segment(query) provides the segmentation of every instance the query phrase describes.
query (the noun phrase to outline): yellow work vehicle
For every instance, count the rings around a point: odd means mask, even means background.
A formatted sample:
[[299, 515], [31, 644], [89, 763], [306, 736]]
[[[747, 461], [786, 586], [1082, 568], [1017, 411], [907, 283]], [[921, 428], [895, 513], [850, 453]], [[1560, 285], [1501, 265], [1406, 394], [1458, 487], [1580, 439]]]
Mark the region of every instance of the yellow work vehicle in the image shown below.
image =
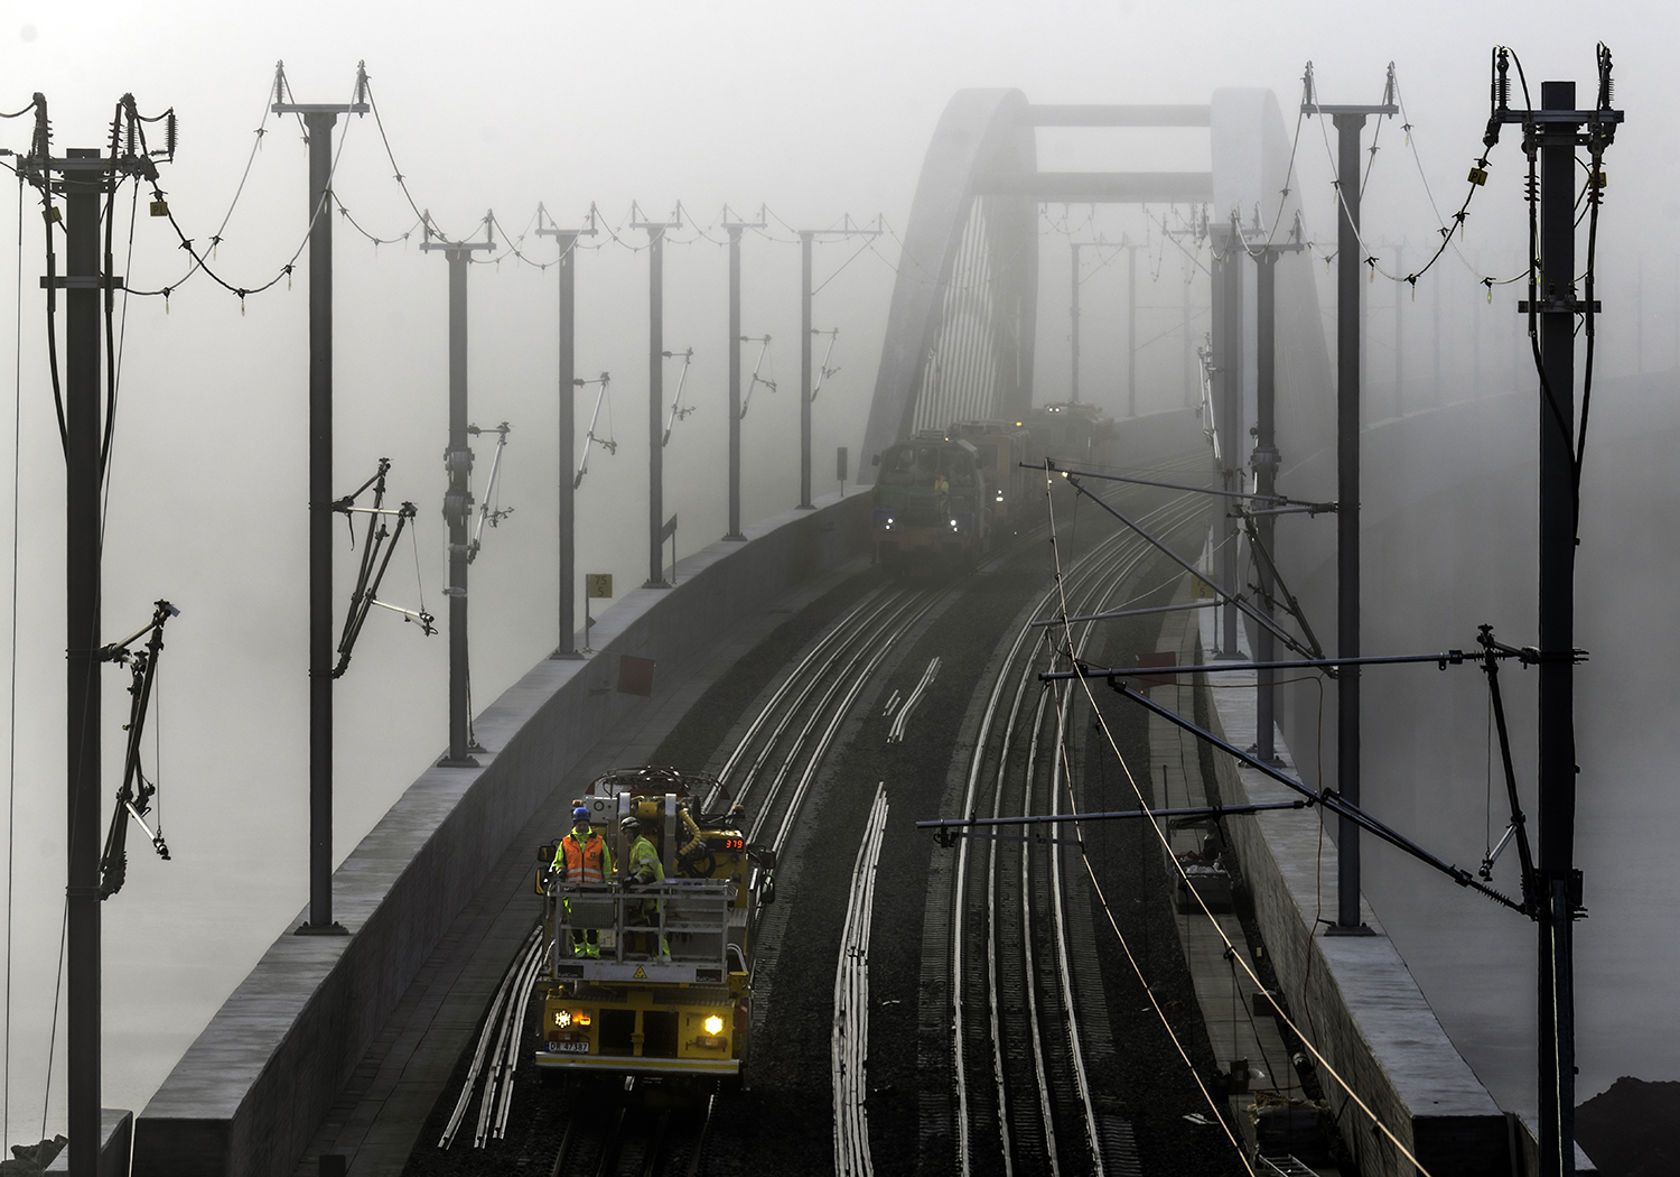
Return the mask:
[[[575, 804], [589, 808], [591, 823], [611, 844], [613, 870], [603, 883], [572, 883], [557, 878], [551, 868], [556, 846], [540, 847], [537, 887], [543, 902], [544, 956], [537, 983], [542, 1001], [535, 1062], [541, 1073], [713, 1078], [739, 1084], [748, 1053], [754, 952], [759, 910], [773, 899], [774, 853], [747, 844], [742, 813], [715, 778], [660, 766], [612, 770], [593, 782]], [[625, 819], [653, 845], [636, 850]], [[706, 804], [721, 805], [719, 813], [703, 812]]]

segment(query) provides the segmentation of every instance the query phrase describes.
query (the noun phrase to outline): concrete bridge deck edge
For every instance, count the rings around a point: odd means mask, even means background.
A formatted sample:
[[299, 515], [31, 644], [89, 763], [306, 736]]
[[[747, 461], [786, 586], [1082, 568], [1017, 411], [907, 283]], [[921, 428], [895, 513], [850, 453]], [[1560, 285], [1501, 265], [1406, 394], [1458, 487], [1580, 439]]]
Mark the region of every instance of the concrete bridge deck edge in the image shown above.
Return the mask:
[[[1319, 914], [1336, 910], [1337, 853], [1331, 830], [1294, 810], [1228, 819], [1227, 827], [1255, 901], [1255, 914], [1289, 1011], [1339, 1073], [1433, 1177], [1534, 1172], [1534, 1126], [1502, 1111], [1442, 1028], [1430, 1004], [1367, 902], [1362, 899], [1361, 916], [1372, 936], [1325, 936]], [[1410, 1177], [1418, 1171], [1328, 1077], [1320, 1076], [1344, 1141], [1368, 1177]], [[1238, 748], [1254, 748], [1257, 733], [1254, 673], [1238, 671], [1214, 676], [1209, 683], [1211, 729]], [[1216, 753], [1219, 788], [1227, 803], [1289, 801], [1299, 795], [1259, 772]], [[1199, 629], [1188, 623], [1177, 626], [1182, 664], [1195, 664], [1218, 644], [1213, 610], [1199, 610]], [[1280, 731], [1273, 738], [1285, 772], [1296, 771], [1287, 745]], [[1577, 1148], [1577, 1173], [1590, 1177], [1597, 1167]]]

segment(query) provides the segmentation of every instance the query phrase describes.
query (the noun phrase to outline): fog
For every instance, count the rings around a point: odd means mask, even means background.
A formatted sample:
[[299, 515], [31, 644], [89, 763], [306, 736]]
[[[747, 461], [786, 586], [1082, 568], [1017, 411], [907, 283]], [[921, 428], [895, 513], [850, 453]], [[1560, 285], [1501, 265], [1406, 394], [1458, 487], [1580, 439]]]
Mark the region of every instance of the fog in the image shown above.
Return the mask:
[[[446, 437], [446, 264], [419, 249], [412, 199], [450, 236], [478, 238], [488, 209], [519, 248], [470, 271], [470, 420], [512, 426], [498, 500], [515, 511], [490, 533], [471, 574], [473, 699], [479, 710], [557, 643], [555, 490], [578, 456], [557, 454], [554, 240], [524, 234], [540, 201], [561, 227], [599, 226], [577, 258], [577, 375], [611, 372], [611, 453], [596, 449], [577, 497], [578, 572], [611, 571], [621, 592], [647, 578], [647, 256], [630, 217], [680, 218], [666, 249], [664, 347], [696, 353], [665, 462], [666, 507], [684, 555], [723, 535], [726, 349], [724, 214], [768, 224], [743, 236], [743, 334], [773, 339], [743, 427], [748, 521], [798, 503], [798, 230], [881, 222], [884, 234], [817, 245], [815, 327], [839, 334], [814, 421], [816, 492], [834, 489], [834, 448], [849, 446], [855, 471], [902, 229], [930, 133], [952, 92], [967, 86], [1015, 86], [1039, 102], [1206, 103], [1217, 86], [1271, 88], [1292, 126], [1304, 63], [1314, 61], [1321, 102], [1376, 102], [1394, 60], [1411, 130], [1386, 125], [1367, 190], [1367, 237], [1417, 267], [1482, 147], [1489, 47], [1512, 44], [1536, 92], [1541, 79], [1576, 78], [1590, 97], [1595, 39], [1612, 45], [1627, 124], [1606, 162], [1612, 180], [1601, 235], [1601, 372], [1673, 368], [1680, 253], [1658, 232], [1676, 210], [1672, 137], [1658, 120], [1680, 96], [1666, 52], [1676, 18], [1652, 1], [1585, 21], [1575, 5], [1535, 4], [1518, 24], [1434, 1], [1409, 7], [1274, 5], [998, 1], [568, 5], [308, 4], [247, 10], [189, 0], [132, 6], [92, 0], [74, 6], [21, 2], [0, 26], [0, 111], [22, 110], [35, 90], [49, 99], [55, 149], [103, 145], [115, 99], [131, 91], [145, 115], [175, 107], [181, 147], [160, 174], [174, 216], [231, 286], [256, 289], [281, 272], [305, 234], [307, 161], [296, 123], [266, 114], [279, 59], [297, 102], [347, 102], [364, 60], [380, 117], [343, 118], [335, 195], [368, 234], [405, 240], [375, 246], [343, 217], [335, 231], [335, 492], [348, 493], [389, 456], [391, 499], [416, 502], [415, 546], [395, 558], [381, 597], [443, 615], [442, 453]], [[141, 196], [131, 252], [120, 243], [118, 269], [135, 290], [177, 285], [170, 297], [126, 299], [104, 562], [106, 636], [132, 633], [161, 596], [174, 601], [148, 749], [173, 862], [159, 862], [131, 835], [128, 885], [105, 905], [104, 1103], [138, 1109], [237, 980], [308, 902], [305, 616], [307, 270], [243, 301], [199, 274]], [[62, 1034], [45, 1088], [63, 902], [63, 470], [47, 377], [39, 204], [29, 189], [0, 200], [0, 298], [17, 390], [15, 570], [11, 658], [6, 1141], [63, 1128]], [[1369, 414], [1508, 389], [1523, 347], [1508, 306], [1488, 304], [1480, 276], [1517, 274], [1524, 255], [1518, 135], [1510, 128], [1458, 248], [1412, 291], [1375, 278], [1368, 293]], [[1046, 206], [1042, 224], [1037, 399], [1069, 396], [1069, 241], [1137, 242], [1139, 411], [1185, 403], [1187, 346], [1207, 331], [1206, 275], [1172, 236], [1191, 211]], [[335, 860], [343, 857], [447, 742], [447, 641], [377, 612], [337, 688]], [[1083, 252], [1081, 395], [1114, 408], [1124, 405], [1126, 253]], [[1042, 167], [1205, 168], [1205, 133], [1041, 134]], [[1325, 132], [1310, 120], [1301, 136], [1299, 192], [1315, 242], [1334, 241]], [[127, 676], [105, 673], [105, 776], [117, 781]], [[356, 555], [340, 532], [336, 608], [347, 602]], [[0, 146], [28, 148], [28, 118], [0, 123]], [[594, 408], [594, 386], [578, 390], [579, 445]], [[479, 490], [492, 446], [479, 439]]]

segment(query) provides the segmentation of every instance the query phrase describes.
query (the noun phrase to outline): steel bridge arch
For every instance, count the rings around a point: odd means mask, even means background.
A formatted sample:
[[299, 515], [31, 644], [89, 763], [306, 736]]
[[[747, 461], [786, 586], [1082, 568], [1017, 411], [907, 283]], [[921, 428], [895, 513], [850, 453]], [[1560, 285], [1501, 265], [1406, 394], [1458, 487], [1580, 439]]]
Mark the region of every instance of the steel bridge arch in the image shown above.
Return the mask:
[[[967, 241], [967, 253], [983, 252], [994, 268], [995, 283], [987, 314], [994, 339], [1013, 339], [1012, 355], [994, 345], [990, 359], [995, 408], [1011, 411], [1030, 407], [1038, 264], [1036, 199], [1025, 195], [979, 195], [984, 179], [996, 176], [1030, 176], [1036, 172], [1036, 143], [1025, 94], [1016, 88], [960, 90], [947, 106], [935, 130], [912, 203], [890, 305], [886, 335], [865, 437], [860, 479], [873, 482], [873, 463], [882, 450], [913, 431], [918, 398], [941, 339], [948, 294], [967, 299], [957, 279], [966, 239], [977, 232], [985, 239]], [[978, 229], [972, 215], [977, 198], [987, 202]]]
[[[945, 108], [928, 147], [903, 239], [859, 471], [859, 482], [873, 482], [873, 464], [886, 447], [918, 430], [972, 417], [1019, 417], [1033, 406], [1039, 270], [1039, 207], [1042, 202], [1109, 203], [1202, 203], [1213, 222], [1289, 226], [1301, 208], [1290, 170], [1293, 154], [1275, 95], [1264, 89], [1220, 88], [1202, 105], [1035, 105], [1017, 88], [959, 90]], [[1197, 127], [1209, 134], [1207, 172], [1094, 171], [1040, 173], [1035, 130], [1041, 127]], [[1296, 453], [1316, 453], [1325, 442], [1319, 431], [1328, 390], [1328, 363], [1313, 277], [1304, 266], [1292, 265], [1277, 277], [1280, 304], [1292, 307], [1278, 359], [1278, 376], [1309, 409], [1289, 424]], [[1217, 363], [1217, 395], [1231, 431], [1225, 446], [1232, 462], [1254, 402], [1255, 340], [1240, 311], [1253, 274], [1242, 274], [1236, 287], [1212, 292], [1212, 334]]]

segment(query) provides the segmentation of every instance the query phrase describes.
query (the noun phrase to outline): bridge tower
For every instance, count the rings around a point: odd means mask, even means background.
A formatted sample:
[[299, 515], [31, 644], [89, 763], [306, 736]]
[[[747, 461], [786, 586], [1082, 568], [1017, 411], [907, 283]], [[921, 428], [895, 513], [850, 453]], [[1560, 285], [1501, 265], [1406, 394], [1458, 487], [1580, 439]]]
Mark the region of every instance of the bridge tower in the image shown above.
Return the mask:
[[958, 91], [943, 113], [926, 156], [909, 217], [865, 439], [860, 479], [870, 481], [874, 456], [901, 437], [963, 417], [1017, 417], [1034, 403], [1034, 342], [1037, 325], [1038, 207], [1045, 202], [1134, 203], [1209, 202], [1215, 197], [1213, 172], [1042, 172], [1037, 165], [1036, 130], [1048, 127], [1211, 127], [1213, 106], [1034, 105], [1017, 89]]

